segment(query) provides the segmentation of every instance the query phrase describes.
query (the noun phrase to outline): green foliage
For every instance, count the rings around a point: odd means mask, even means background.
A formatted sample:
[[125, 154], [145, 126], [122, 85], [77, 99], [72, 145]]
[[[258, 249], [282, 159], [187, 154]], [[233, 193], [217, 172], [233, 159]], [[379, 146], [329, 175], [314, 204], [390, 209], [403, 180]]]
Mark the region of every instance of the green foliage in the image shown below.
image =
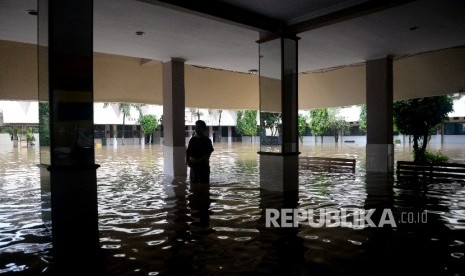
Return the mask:
[[242, 120], [243, 115], [243, 111], [237, 111], [236, 114], [236, 131], [238, 134], [242, 134], [243, 132], [243, 118]]
[[350, 129], [349, 123], [347, 122], [343, 119], [335, 117], [331, 117], [328, 123], [328, 128], [333, 134], [336, 138], [339, 134], [343, 135], [344, 134], [348, 134]]
[[236, 128], [237, 132], [242, 135], [247, 136], [252, 136], [256, 135], [257, 131], [257, 121], [256, 119], [257, 115], [257, 111], [255, 110], [247, 110], [243, 111], [237, 111]]
[[39, 102], [39, 142], [40, 146], [49, 146], [50, 144], [50, 138], [49, 117], [49, 103], [47, 102]]
[[298, 114], [298, 135], [302, 141], [303, 134], [305, 133], [305, 131], [307, 126], [307, 122], [305, 116]]
[[32, 127], [28, 127], [30, 128], [26, 128], [25, 134], [26, 136], [26, 140], [28, 145], [32, 145], [34, 144], [33, 142], [35, 141], [34, 132]]
[[328, 110], [327, 108], [323, 108], [321, 109], [314, 109], [310, 110], [310, 124], [309, 126], [313, 135], [317, 136], [321, 136], [327, 131], [328, 127], [329, 115]]
[[[132, 119], [131, 114], [131, 108], [135, 108], [139, 113], [140, 118], [142, 116], [142, 112], [141, 107], [145, 105], [143, 104], [124, 103], [118, 103], [118, 107], [119, 111], [123, 113], [123, 125], [126, 118], [129, 120], [131, 120]], [[107, 108], [109, 105], [109, 103], [104, 103], [104, 108]]]
[[154, 132], [157, 129], [158, 125], [158, 120], [156, 116], [154, 115], [144, 115], [139, 118], [140, 126], [141, 124], [141, 129], [144, 134], [150, 134]]
[[281, 113], [265, 112], [261, 112], [260, 115], [261, 125], [265, 130], [269, 128], [271, 132], [271, 136], [277, 136], [279, 131], [279, 125], [281, 121]]
[[338, 117], [337, 118], [337, 114], [339, 109], [335, 108], [331, 108], [333, 109], [329, 109], [328, 114], [327, 130], [331, 131], [333, 133], [335, 140], [336, 144], [338, 142], [339, 136], [349, 132], [350, 128], [350, 124], [343, 119]]
[[16, 128], [9, 127], [5, 129], [8, 134], [10, 135], [10, 139], [13, 141], [14, 140], [18, 140], [19, 136], [18, 138], [19, 130]]
[[435, 127], [447, 118], [447, 114], [453, 110], [453, 100], [447, 96], [435, 96], [437, 97], [419, 98], [394, 102], [393, 107], [394, 122], [398, 129], [401, 133], [413, 136], [414, 162], [425, 162], [426, 160], [425, 153], [429, 135], [433, 131]]
[[364, 105], [361, 105], [360, 115], [359, 122], [359, 128], [361, 133], [366, 133], [367, 123], [367, 109], [366, 104], [362, 104]]
[[436, 153], [426, 150], [425, 153], [425, 159], [426, 163], [445, 163], [449, 161], [449, 157], [440, 151], [436, 152]]

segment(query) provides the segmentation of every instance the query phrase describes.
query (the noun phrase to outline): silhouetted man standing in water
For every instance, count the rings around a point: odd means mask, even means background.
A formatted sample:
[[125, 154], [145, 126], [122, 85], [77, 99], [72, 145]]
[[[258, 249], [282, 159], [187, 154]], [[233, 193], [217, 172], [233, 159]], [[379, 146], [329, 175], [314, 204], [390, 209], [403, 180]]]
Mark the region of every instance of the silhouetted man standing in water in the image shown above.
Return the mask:
[[207, 128], [206, 124], [203, 120], [198, 120], [195, 124], [195, 135], [190, 139], [187, 150], [186, 155], [186, 163], [190, 168], [190, 183], [204, 183], [208, 184], [210, 182], [209, 178], [210, 172], [209, 159], [211, 154], [214, 150], [212, 145], [212, 141], [205, 135]]

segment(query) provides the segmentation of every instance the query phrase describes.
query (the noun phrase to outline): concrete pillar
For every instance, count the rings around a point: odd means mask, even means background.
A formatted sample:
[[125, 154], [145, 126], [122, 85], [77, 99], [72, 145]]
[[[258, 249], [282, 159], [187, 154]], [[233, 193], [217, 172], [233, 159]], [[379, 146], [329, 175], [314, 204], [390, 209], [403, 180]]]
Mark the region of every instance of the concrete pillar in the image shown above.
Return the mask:
[[163, 64], [163, 115], [164, 137], [164, 172], [167, 176], [174, 177], [184, 177], [188, 174], [185, 162], [186, 147], [185, 144], [185, 99], [184, 72], [184, 60], [173, 58], [170, 61]]
[[392, 173], [394, 166], [393, 129], [393, 117], [392, 113], [393, 95], [393, 64], [391, 58], [388, 57], [379, 59], [366, 61], [366, 83], [367, 123], [367, 135], [366, 158], [366, 172], [373, 172]]
[[117, 146], [117, 135], [118, 137], [117, 130], [117, 125], [113, 125], [113, 133], [112, 144], [113, 146]]
[[222, 126], [218, 126], [218, 129], [216, 137], [217, 137], [217, 142], [221, 142], [222, 140]]
[[187, 145], [189, 141], [193, 134], [193, 126], [189, 125], [187, 131], [188, 134], [186, 138], [185, 136], [185, 142]]
[[105, 138], [110, 138], [110, 125], [106, 124], [105, 127]]
[[232, 143], [232, 127], [230, 126], [228, 126], [228, 143]]
[[210, 141], [214, 141], [214, 137], [213, 126], [210, 125], [209, 128], [209, 138], [212, 140]]
[[137, 125], [132, 125], [132, 134], [131, 134], [133, 142], [133, 145], [135, 145], [138, 143], [135, 141], [139, 141], [140, 136], [141, 138], [140, 131], [138, 134], [137, 129]]
[[[298, 109], [297, 98], [298, 94], [297, 87], [297, 73], [298, 57], [297, 53], [298, 45], [298, 38], [294, 37], [283, 37], [273, 40], [259, 41], [260, 45], [260, 76], [259, 80], [260, 96], [260, 138], [260, 187], [266, 190], [279, 192], [297, 190], [298, 188], [298, 141], [297, 118]], [[267, 131], [265, 121], [267, 117], [280, 118], [281, 129], [281, 133], [274, 137], [266, 136]]]
[[19, 137], [18, 137], [19, 135], [18, 134], [19, 132], [15, 125], [13, 125], [12, 130], [12, 134], [13, 148], [18, 148], [19, 146], [19, 142], [18, 142]]
[[71, 271], [76, 274], [98, 274], [99, 239], [98, 224], [96, 166], [94, 158], [93, 91], [93, 0], [74, 1], [70, 0], [57, 1], [39, 0], [38, 20], [39, 24], [38, 33], [39, 93], [41, 130], [48, 134], [49, 140], [45, 135], [40, 139], [41, 185], [44, 189], [44, 193], [50, 193], [52, 230], [53, 258], [52, 274], [63, 275]]

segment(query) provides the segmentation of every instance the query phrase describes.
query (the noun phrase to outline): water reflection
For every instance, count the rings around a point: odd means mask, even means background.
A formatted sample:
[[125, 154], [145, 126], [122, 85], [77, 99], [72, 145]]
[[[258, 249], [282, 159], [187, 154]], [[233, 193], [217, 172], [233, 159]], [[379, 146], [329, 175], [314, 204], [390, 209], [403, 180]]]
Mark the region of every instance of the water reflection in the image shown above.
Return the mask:
[[[257, 239], [261, 244], [260, 248], [263, 253], [261, 257], [260, 261], [256, 267], [256, 272], [264, 274], [297, 275], [302, 275], [305, 271], [305, 259], [304, 255], [307, 250], [303, 243], [303, 238], [298, 236], [299, 231], [299, 227], [272, 227], [267, 226], [266, 215], [267, 210], [276, 210], [283, 214], [286, 210], [298, 208], [298, 191], [288, 191], [284, 193], [272, 192], [260, 189], [260, 201], [261, 217], [258, 221], [257, 228], [260, 234]], [[288, 223], [297, 223], [295, 218], [291, 218]], [[282, 226], [281, 220], [278, 220], [280, 226]]]
[[[271, 275], [279, 272], [296, 275], [413, 274], [464, 275], [465, 231], [465, 187], [452, 184], [432, 184], [424, 186], [400, 185], [393, 179], [375, 175], [366, 176], [363, 168], [364, 150], [356, 145], [335, 147], [331, 145], [320, 147], [310, 145], [302, 147], [303, 154], [325, 156], [344, 156], [357, 159], [356, 175], [300, 172], [298, 196], [274, 194], [259, 189], [258, 147], [252, 144], [217, 144], [212, 159], [211, 186], [190, 186], [186, 179], [169, 180], [164, 178], [162, 148], [158, 146], [137, 147], [129, 146], [96, 148], [96, 158], [101, 167], [98, 171], [98, 186], [100, 243], [106, 259], [104, 265], [107, 275], [181, 275], [254, 274]], [[0, 274], [21, 271], [34, 275], [48, 272], [51, 246], [50, 232], [42, 221], [42, 205], [37, 152], [21, 149], [0, 151]], [[313, 227], [303, 223], [297, 228], [269, 228], [264, 225], [264, 211], [268, 208], [296, 208], [320, 211], [332, 209], [341, 210], [351, 208], [359, 209], [392, 210], [398, 227], [386, 226], [382, 228], [366, 227], [359, 229], [347, 227]], [[419, 214], [427, 212], [427, 223], [399, 223], [404, 212]], [[444, 150], [463, 157], [464, 149], [456, 147]]]

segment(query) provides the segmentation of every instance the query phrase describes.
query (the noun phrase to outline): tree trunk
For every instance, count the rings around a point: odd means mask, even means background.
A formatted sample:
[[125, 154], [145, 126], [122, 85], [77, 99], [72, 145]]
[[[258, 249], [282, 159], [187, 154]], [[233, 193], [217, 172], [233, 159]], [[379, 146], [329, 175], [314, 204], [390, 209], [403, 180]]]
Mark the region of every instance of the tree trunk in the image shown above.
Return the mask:
[[218, 128], [219, 133], [218, 138], [218, 142], [221, 142], [222, 132], [221, 123], [221, 119], [222, 111], [219, 111], [219, 115]]
[[427, 133], [423, 135], [423, 142], [421, 150], [422, 161], [426, 162], [427, 161], [426, 159], [426, 155], [425, 157], [426, 150], [428, 139], [429, 134]]
[[418, 141], [419, 137], [417, 135], [413, 135], [413, 142], [414, 158], [414, 162], [419, 162], [420, 160], [420, 155], [418, 147]]

